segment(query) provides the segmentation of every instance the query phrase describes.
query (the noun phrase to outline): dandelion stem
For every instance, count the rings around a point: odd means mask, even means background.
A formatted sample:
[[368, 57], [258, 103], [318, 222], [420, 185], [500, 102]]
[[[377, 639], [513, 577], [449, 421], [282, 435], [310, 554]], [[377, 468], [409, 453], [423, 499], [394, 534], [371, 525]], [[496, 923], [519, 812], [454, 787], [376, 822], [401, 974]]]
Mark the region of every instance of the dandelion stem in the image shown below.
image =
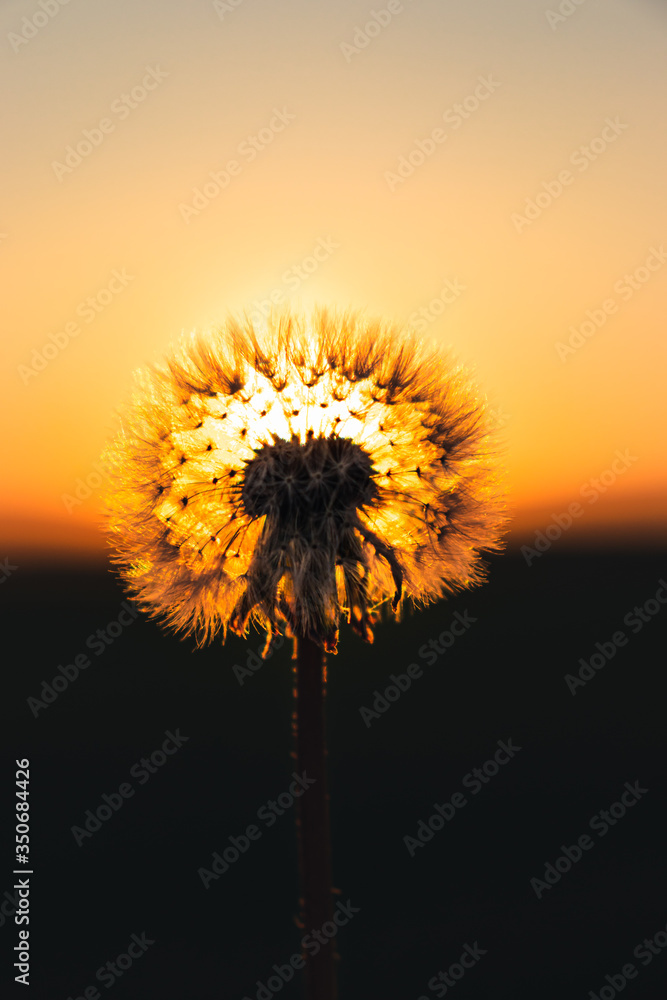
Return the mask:
[[[301, 921], [305, 933], [320, 931], [324, 924], [333, 920], [332, 876], [328, 796], [326, 778], [325, 702], [326, 682], [326, 663], [323, 649], [309, 638], [297, 637], [296, 644], [293, 727], [297, 773], [315, 781], [297, 800], [297, 821], [300, 886]], [[304, 952], [305, 968], [306, 1000], [337, 1000], [335, 938], [331, 938], [315, 956]]]

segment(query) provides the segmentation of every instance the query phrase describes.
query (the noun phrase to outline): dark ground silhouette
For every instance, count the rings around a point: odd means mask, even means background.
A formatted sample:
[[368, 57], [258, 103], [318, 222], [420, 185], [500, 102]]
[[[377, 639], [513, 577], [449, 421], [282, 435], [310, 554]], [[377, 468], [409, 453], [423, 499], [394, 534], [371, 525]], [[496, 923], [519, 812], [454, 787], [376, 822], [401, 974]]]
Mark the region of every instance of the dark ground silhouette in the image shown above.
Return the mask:
[[[341, 1000], [365, 1000], [445, 996], [435, 977], [458, 963], [466, 945], [484, 952], [448, 991], [461, 1000], [535, 998], [610, 997], [623, 966], [632, 963], [637, 973], [622, 986], [628, 1000], [659, 997], [667, 979], [667, 948], [643, 960], [633, 950], [667, 926], [664, 645], [667, 605], [651, 603], [667, 574], [667, 551], [557, 551], [556, 545], [529, 568], [519, 553], [494, 559], [487, 585], [378, 628], [371, 647], [344, 629], [337, 656], [330, 657], [328, 706], [334, 875], [342, 903], [357, 909], [339, 932]], [[113, 1000], [253, 999], [273, 975], [265, 996], [300, 997], [299, 973], [282, 986], [303, 933], [292, 920], [298, 909], [294, 810], [287, 803], [294, 765], [290, 756], [291, 666], [289, 642], [255, 672], [262, 635], [199, 649], [124, 611], [124, 593], [107, 569], [83, 571], [55, 565], [16, 572], [3, 588], [6, 619], [3, 780], [10, 841], [3, 850], [2, 977], [14, 992], [11, 951], [18, 931], [11, 919], [13, 758], [30, 757], [33, 877], [31, 901], [32, 1000], [71, 1000], [113, 988]], [[31, 701], [78, 656], [89, 661], [44, 708]], [[573, 694], [565, 679], [598, 652], [597, 665], [614, 648], [614, 654]], [[127, 950], [133, 934], [145, 943], [121, 976], [105, 966]], [[613, 808], [609, 824], [600, 813], [621, 800], [626, 783], [640, 787], [633, 804]], [[562, 854], [587, 833], [591, 844], [568, 869]], [[85, 830], [86, 814], [106, 805], [97, 830]], [[491, 765], [500, 741], [521, 749]], [[546, 862], [560, 865], [560, 878], [545, 888]], [[95, 634], [120, 619], [110, 643]], [[633, 610], [650, 602], [639, 629]], [[250, 824], [260, 831], [255, 840], [241, 840]], [[620, 629], [627, 643], [613, 645]]]

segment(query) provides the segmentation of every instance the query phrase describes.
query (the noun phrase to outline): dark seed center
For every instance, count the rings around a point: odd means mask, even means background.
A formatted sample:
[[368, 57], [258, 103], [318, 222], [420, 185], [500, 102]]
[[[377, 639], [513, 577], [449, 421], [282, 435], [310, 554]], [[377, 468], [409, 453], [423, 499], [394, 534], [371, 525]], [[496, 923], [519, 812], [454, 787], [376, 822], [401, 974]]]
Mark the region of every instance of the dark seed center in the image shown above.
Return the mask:
[[271, 445], [264, 445], [257, 455], [246, 466], [243, 478], [242, 501], [247, 514], [254, 517], [273, 513], [288, 522], [330, 514], [334, 516], [371, 502], [377, 492], [372, 478], [373, 469], [370, 457], [362, 448], [349, 439], [314, 437], [303, 443], [278, 439]]

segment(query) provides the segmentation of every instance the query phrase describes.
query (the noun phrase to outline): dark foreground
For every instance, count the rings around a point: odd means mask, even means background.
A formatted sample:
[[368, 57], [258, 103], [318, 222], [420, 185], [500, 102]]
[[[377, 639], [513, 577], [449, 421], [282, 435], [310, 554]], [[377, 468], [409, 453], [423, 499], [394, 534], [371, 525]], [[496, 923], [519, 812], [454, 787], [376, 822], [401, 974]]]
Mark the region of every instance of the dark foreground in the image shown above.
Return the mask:
[[[372, 647], [346, 632], [329, 666], [330, 781], [335, 881], [339, 895], [340, 1000], [394, 1000], [453, 996], [458, 1000], [609, 1000], [620, 993], [629, 1000], [662, 997], [667, 979], [667, 810], [665, 799], [664, 637], [667, 607], [654, 598], [667, 576], [667, 553], [559, 553], [552, 550], [529, 567], [519, 555], [494, 560], [488, 585], [378, 629]], [[3, 836], [0, 922], [2, 995], [42, 1000], [126, 1000], [261, 1000], [300, 997], [299, 944], [315, 949], [319, 928], [298, 928], [294, 802], [297, 791], [290, 752], [291, 664], [288, 643], [254, 673], [261, 636], [198, 650], [124, 610], [124, 595], [109, 572], [22, 568], [6, 581], [2, 757]], [[13, 921], [14, 759], [30, 758], [30, 935], [30, 989], [13, 983], [18, 928]], [[585, 685], [569, 681], [596, 652], [598, 669], [584, 667]]]

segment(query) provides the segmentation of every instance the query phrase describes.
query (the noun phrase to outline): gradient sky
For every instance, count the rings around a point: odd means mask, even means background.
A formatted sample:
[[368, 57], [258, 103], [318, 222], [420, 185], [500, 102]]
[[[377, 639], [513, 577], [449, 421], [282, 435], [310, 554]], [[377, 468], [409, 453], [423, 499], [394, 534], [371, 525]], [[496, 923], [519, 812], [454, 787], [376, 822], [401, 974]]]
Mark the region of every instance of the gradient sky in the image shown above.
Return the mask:
[[[213, 325], [230, 311], [255, 310], [277, 289], [293, 304], [336, 303], [404, 321], [426, 308], [423, 330], [472, 368], [504, 424], [506, 458], [517, 530], [529, 536], [574, 501], [585, 506], [576, 531], [666, 532], [665, 290], [667, 286], [667, 137], [664, 126], [667, 9], [661, 3], [587, 0], [559, 21], [557, 2], [404, 0], [389, 18], [386, 3], [243, 0], [232, 3], [114, 0], [43, 1], [7, 0], [0, 5], [2, 132], [6, 144], [1, 166], [0, 269], [3, 277], [2, 456], [3, 554], [25, 545], [98, 548], [96, 491], [74, 507], [65, 500], [93, 472], [135, 368], [157, 357], [185, 330]], [[232, 159], [240, 165], [227, 187], [186, 220], [183, 205]], [[251, 160], [243, 141], [268, 127], [277, 109], [291, 120]], [[67, 173], [57, 165], [104, 118], [108, 132], [92, 132], [99, 144]], [[115, 271], [127, 276], [112, 298], [90, 322], [85, 300], [107, 288]], [[74, 322], [79, 332], [37, 372], [37, 355]], [[558, 350], [590, 316], [605, 320], [568, 355]], [[141, 84], [149, 68], [157, 72], [155, 88], [121, 111], [122, 96]], [[580, 496], [582, 487], [605, 472], [607, 485], [595, 503]], [[395, 176], [402, 156], [418, 164], [417, 140], [428, 153], [400, 184]], [[386, 24], [366, 41], [355, 30], [372, 20], [373, 9]], [[322, 259], [310, 275], [296, 270], [319, 244]], [[610, 471], [619, 451], [632, 457], [623, 470]], [[526, 204], [540, 195], [529, 221]], [[467, 99], [465, 119], [455, 110]]]

